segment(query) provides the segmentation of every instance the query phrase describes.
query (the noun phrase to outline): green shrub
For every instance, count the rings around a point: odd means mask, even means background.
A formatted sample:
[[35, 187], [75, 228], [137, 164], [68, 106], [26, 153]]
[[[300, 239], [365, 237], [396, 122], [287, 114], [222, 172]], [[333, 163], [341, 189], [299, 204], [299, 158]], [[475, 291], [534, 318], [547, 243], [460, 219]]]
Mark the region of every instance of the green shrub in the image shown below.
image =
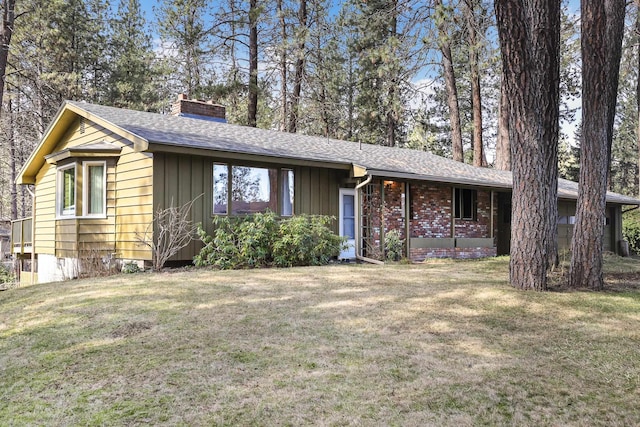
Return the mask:
[[328, 263], [332, 257], [337, 256], [344, 245], [345, 240], [331, 231], [328, 226], [334, 218], [327, 216], [319, 216], [299, 215], [287, 219], [281, 222], [278, 236], [273, 245], [273, 256], [275, 265], [281, 267], [312, 265], [323, 265]]
[[0, 266], [0, 284], [11, 283], [13, 283], [16, 279], [15, 275], [7, 268], [3, 266]]
[[400, 232], [397, 230], [391, 230], [384, 234], [385, 243], [385, 256], [386, 260], [391, 261], [399, 261], [403, 257], [404, 247], [404, 239], [400, 239]]
[[217, 216], [213, 218], [214, 232], [213, 236], [208, 235], [204, 229], [199, 225], [197, 233], [204, 244], [202, 249], [194, 259], [195, 266], [205, 266], [210, 265], [225, 269], [235, 268], [239, 257], [239, 253], [236, 236], [234, 232], [235, 223], [245, 220], [238, 218], [229, 219], [225, 216]]
[[623, 215], [623, 236], [625, 240], [629, 243], [629, 247], [631, 251], [637, 254], [640, 253], [640, 213], [637, 209], [636, 211], [629, 212]]
[[140, 272], [141, 270], [138, 264], [139, 263], [137, 263], [133, 261], [129, 261], [131, 262], [126, 262], [122, 267], [122, 273], [128, 274], [132, 274]]
[[273, 212], [267, 212], [245, 217], [230, 218], [225, 216], [215, 217], [213, 221], [214, 231], [211, 237], [200, 226], [198, 233], [204, 244], [203, 250], [193, 259], [196, 266], [213, 266], [223, 269], [264, 267], [272, 265], [281, 266], [319, 265], [328, 263], [332, 257], [338, 255], [345, 240], [335, 234], [326, 226], [334, 219], [326, 216], [314, 216], [300, 215], [280, 221]]

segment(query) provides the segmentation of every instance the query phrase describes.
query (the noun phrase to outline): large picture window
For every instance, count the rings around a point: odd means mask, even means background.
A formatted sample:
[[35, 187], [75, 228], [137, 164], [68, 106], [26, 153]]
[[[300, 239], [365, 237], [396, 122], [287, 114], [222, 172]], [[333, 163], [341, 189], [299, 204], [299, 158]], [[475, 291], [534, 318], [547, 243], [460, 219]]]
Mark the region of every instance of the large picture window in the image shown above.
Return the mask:
[[258, 213], [270, 210], [284, 216], [289, 216], [293, 214], [293, 193], [294, 177], [293, 170], [244, 166], [215, 163], [213, 167], [213, 214], [227, 214], [240, 215]]
[[472, 189], [467, 189], [455, 188], [454, 207], [455, 218], [465, 220], [476, 220], [477, 216], [476, 200], [477, 198], [477, 191]]
[[75, 191], [76, 173], [75, 163], [58, 169], [58, 189], [57, 193], [58, 207], [58, 215], [63, 216], [71, 216], [75, 215], [75, 211], [76, 195]]
[[83, 199], [84, 215], [89, 216], [102, 216], [106, 215], [106, 166], [105, 162], [85, 162], [83, 172]]

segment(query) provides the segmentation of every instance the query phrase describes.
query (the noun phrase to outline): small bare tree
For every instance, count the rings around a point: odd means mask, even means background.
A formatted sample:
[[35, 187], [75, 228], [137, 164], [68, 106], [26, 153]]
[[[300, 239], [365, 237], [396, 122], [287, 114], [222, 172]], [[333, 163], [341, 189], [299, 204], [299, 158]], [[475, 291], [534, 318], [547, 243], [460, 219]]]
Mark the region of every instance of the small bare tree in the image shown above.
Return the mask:
[[136, 232], [136, 240], [140, 243], [149, 247], [152, 251], [153, 265], [154, 272], [162, 269], [167, 261], [190, 243], [196, 238], [198, 226], [191, 221], [190, 216], [192, 206], [203, 194], [190, 201], [180, 206], [173, 206], [173, 198], [168, 208], [158, 208], [153, 220], [147, 227], [143, 233]]

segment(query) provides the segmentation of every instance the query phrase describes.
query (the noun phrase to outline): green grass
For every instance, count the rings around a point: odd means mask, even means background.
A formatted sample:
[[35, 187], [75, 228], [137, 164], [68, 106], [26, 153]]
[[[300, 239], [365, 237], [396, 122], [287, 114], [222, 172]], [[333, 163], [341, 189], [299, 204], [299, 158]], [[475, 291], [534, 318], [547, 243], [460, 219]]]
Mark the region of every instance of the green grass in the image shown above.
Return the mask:
[[432, 261], [417, 265], [338, 265], [325, 267], [222, 272], [206, 270], [127, 275], [24, 287], [0, 293], [0, 425], [538, 425], [640, 425], [640, 274], [640, 261], [607, 259], [609, 291], [598, 293], [561, 289], [548, 293], [521, 292], [508, 286], [508, 259], [499, 258], [480, 261]]

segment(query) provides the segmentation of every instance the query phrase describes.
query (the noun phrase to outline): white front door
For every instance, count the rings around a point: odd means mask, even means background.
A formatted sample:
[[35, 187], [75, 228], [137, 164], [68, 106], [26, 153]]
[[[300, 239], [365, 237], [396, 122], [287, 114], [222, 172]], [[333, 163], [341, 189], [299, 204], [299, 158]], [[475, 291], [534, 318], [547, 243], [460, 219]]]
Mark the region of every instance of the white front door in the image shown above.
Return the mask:
[[347, 238], [347, 248], [341, 252], [339, 259], [351, 259], [355, 258], [355, 241], [356, 221], [355, 198], [355, 190], [351, 189], [341, 188], [339, 192], [340, 201], [339, 206], [339, 229], [340, 235]]

